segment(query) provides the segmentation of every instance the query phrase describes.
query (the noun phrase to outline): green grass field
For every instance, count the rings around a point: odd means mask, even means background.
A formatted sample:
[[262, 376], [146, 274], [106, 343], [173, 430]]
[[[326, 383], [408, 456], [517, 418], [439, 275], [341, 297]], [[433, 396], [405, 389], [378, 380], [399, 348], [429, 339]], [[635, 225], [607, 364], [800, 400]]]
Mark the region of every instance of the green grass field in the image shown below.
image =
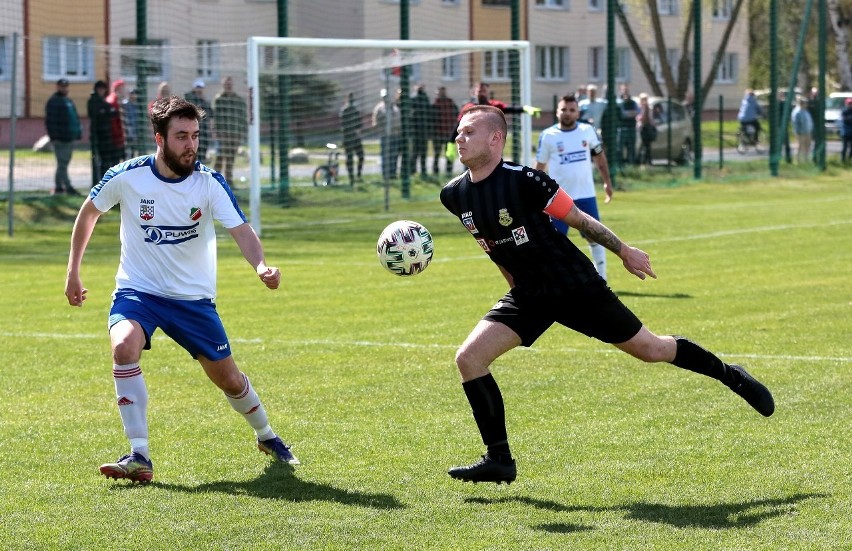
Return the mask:
[[[96, 468], [128, 450], [114, 402], [106, 319], [117, 260], [117, 212], [100, 221], [82, 268], [89, 299], [81, 310], [67, 306], [62, 288], [75, 199], [56, 199], [18, 205], [21, 217], [15, 237], [0, 237], [0, 466], [0, 540], [4, 549], [306, 549], [847, 550], [852, 548], [852, 258], [846, 241], [852, 233], [852, 190], [847, 172], [824, 175], [627, 189], [601, 208], [603, 221], [627, 241], [649, 252], [659, 280], [638, 281], [610, 254], [610, 285], [654, 332], [687, 335], [729, 360], [743, 363], [775, 393], [777, 412], [766, 420], [718, 382], [663, 364], [645, 365], [612, 348], [555, 326], [531, 349], [512, 351], [493, 365], [506, 402], [510, 436], [520, 475], [512, 486], [466, 485], [446, 476], [447, 467], [476, 460], [483, 449], [452, 361], [457, 345], [505, 290], [505, 282], [465, 231], [437, 202], [438, 186], [419, 185], [412, 201], [393, 200], [387, 213], [379, 199], [348, 208], [344, 190], [320, 190], [341, 195], [334, 208], [267, 208], [263, 214], [267, 260], [283, 269], [283, 288], [271, 293], [258, 282], [229, 237], [220, 241], [219, 304], [237, 359], [264, 400], [274, 426], [304, 463], [294, 469], [273, 464], [254, 448], [253, 433], [185, 352], [159, 333], [142, 363], [150, 394], [149, 417], [156, 482], [144, 487], [103, 479]], [[375, 239], [386, 224], [401, 217], [421, 221], [435, 235], [435, 259], [425, 274], [400, 279], [382, 270], [375, 258]]]

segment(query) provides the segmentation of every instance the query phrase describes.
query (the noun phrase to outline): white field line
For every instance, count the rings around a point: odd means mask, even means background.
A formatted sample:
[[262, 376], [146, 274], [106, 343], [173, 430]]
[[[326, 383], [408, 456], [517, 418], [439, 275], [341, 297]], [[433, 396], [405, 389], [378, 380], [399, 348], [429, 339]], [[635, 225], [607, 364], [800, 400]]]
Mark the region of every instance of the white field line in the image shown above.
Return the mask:
[[[291, 339], [276, 339], [266, 340], [259, 338], [232, 338], [231, 343], [260, 345], [336, 347], [350, 347], [436, 350], [434, 349], [455, 350], [459, 344], [411, 343], [395, 341], [391, 342], [369, 341], [345, 341], [326, 339], [309, 339], [303, 340]], [[743, 358], [761, 360], [806, 361], [852, 363], [852, 357], [818, 356], [776, 355], [771, 354], [729, 353], [719, 353], [720, 357]], [[95, 334], [31, 333], [21, 332], [0, 332], [0, 337], [5, 338], [63, 340], [84, 340], [107, 339], [106, 332]], [[544, 350], [519, 347], [517, 351], [524, 353], [545, 353], [549, 352], [564, 353], [580, 352], [607, 355], [620, 353], [616, 348], [582, 349], [567, 347], [551, 347]], [[165, 335], [155, 335], [155, 340], [169, 340]]]

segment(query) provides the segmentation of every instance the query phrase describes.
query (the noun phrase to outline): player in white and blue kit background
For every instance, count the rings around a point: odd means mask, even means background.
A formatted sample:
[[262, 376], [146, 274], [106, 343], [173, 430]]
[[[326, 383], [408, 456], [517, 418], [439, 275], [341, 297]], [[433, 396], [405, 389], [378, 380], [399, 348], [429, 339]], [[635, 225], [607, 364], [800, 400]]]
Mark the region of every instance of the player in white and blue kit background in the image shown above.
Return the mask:
[[[579, 121], [580, 113], [577, 100], [572, 94], [561, 98], [557, 108], [558, 123], [542, 131], [540, 135], [535, 168], [539, 170], [545, 170], [572, 198], [579, 209], [600, 221], [595, 192], [592, 165], [596, 166], [602, 177], [607, 203], [611, 201], [613, 190], [606, 157], [600, 140], [594, 126]], [[600, 276], [606, 281], [606, 248], [588, 239], [595, 266]], [[553, 220], [554, 226], [561, 232], [567, 235], [568, 227], [562, 220]]]
[[243, 214], [224, 177], [198, 162], [199, 123], [205, 113], [184, 99], [174, 96], [155, 101], [150, 112], [157, 145], [156, 154], [136, 158], [112, 167], [90, 193], [78, 213], [72, 235], [65, 291], [70, 306], [81, 306], [87, 295], [79, 274], [83, 256], [99, 216], [118, 204], [121, 210], [120, 259], [108, 324], [112, 351], [116, 398], [125, 432], [132, 451], [115, 462], [102, 465], [99, 471], [109, 478], [125, 478], [135, 482], [149, 482], [154, 478], [148, 439], [147, 407], [148, 393], [139, 363], [143, 349], [150, 349], [154, 332], [159, 328], [198, 360], [210, 380], [223, 391], [232, 408], [241, 413], [256, 433], [258, 448], [279, 461], [298, 465], [298, 460], [271, 428], [264, 407], [246, 375], [235, 365], [229, 341], [215, 305], [217, 265], [217, 252], [214, 220], [222, 224], [229, 232], [242, 253], [267, 288], [278, 289], [281, 271], [266, 264], [262, 244]]

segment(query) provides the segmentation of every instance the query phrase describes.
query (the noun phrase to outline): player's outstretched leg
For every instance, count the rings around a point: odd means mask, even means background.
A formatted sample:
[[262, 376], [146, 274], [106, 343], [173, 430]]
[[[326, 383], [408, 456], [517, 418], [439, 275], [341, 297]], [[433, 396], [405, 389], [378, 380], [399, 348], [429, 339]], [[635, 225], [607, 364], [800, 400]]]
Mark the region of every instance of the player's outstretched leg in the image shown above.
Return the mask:
[[153, 466], [151, 461], [138, 452], [132, 452], [131, 454], [125, 455], [116, 462], [101, 465], [100, 472], [108, 478], [119, 479], [127, 479], [136, 483], [148, 483], [152, 481], [153, 477]]
[[744, 399], [756, 410], [764, 416], [769, 417], [774, 413], [775, 406], [773, 396], [766, 386], [761, 383], [751, 375], [741, 366], [734, 364], [727, 364], [729, 368], [732, 382], [724, 382], [730, 389]]

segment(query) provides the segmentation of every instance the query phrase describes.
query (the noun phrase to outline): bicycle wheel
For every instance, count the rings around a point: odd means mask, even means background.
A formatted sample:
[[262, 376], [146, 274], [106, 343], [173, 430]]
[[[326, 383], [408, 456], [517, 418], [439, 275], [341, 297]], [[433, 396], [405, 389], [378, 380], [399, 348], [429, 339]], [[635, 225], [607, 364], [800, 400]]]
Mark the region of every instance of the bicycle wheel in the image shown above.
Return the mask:
[[736, 148], [738, 153], [742, 155], [746, 153], [747, 149], [747, 146], [745, 142], [745, 137], [741, 133], [737, 133], [737, 141]]
[[325, 165], [323, 165], [316, 168], [313, 174], [313, 184], [315, 187], [322, 186], [329, 186], [332, 182], [332, 173], [329, 167]]

